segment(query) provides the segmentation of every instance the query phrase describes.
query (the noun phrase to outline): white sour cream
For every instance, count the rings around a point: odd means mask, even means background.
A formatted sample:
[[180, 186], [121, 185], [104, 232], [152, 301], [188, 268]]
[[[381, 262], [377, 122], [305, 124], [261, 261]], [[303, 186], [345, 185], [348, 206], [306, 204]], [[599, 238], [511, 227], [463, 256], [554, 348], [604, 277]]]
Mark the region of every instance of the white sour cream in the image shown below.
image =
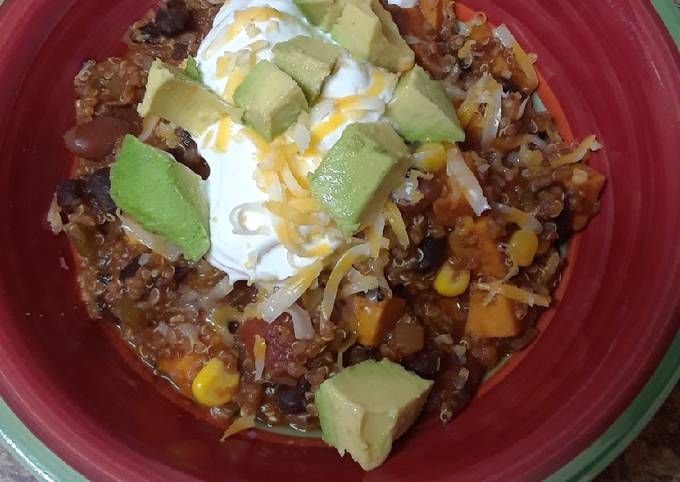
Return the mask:
[[[263, 162], [263, 154], [244, 126], [231, 121], [227, 126], [216, 124], [196, 140], [200, 153], [210, 165], [211, 171], [206, 187], [211, 219], [211, 249], [206, 258], [211, 264], [227, 273], [232, 281], [247, 280], [253, 283], [281, 281], [299, 273], [301, 269], [314, 262], [317, 258], [302, 258], [289, 252], [274, 231], [272, 216], [265, 209], [248, 209], [243, 211], [240, 227], [232, 224], [230, 217], [239, 212], [238, 206], [260, 204], [271, 199], [270, 194], [263, 191], [255, 179], [258, 163]], [[222, 7], [215, 20], [213, 28], [200, 46], [197, 59], [205, 84], [231, 102], [234, 88], [256, 61], [272, 59], [272, 46], [298, 35], [315, 36], [332, 42], [329, 36], [311, 26], [290, 0], [231, 0]], [[325, 82], [321, 96], [313, 105], [308, 116], [303, 115], [299, 124], [294, 124], [284, 136], [299, 140], [301, 132], [311, 139], [311, 148], [302, 150], [299, 160], [305, 172], [311, 172], [316, 168], [324, 155], [338, 139], [346, 126], [354, 122], [373, 122], [382, 119], [386, 103], [392, 98], [398, 77], [363, 61], [354, 59], [345, 51], [338, 61], [334, 72]], [[334, 248], [342, 242], [337, 231], [332, 225], [317, 240]]]
[[388, 4], [397, 6], [403, 8], [413, 8], [417, 6], [418, 4], [418, 0], [387, 0]]

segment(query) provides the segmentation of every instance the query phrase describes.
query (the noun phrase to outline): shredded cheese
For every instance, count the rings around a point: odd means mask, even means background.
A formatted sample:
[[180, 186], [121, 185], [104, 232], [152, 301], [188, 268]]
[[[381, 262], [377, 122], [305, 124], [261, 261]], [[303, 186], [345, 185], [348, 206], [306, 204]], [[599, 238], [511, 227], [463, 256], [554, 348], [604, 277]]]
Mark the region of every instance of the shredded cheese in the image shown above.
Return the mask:
[[214, 39], [205, 51], [202, 58], [206, 59], [212, 57], [221, 46], [235, 38], [242, 31], [246, 31], [246, 26], [255, 22], [263, 22], [272, 19], [283, 20], [287, 14], [270, 7], [252, 7], [245, 10], [238, 11], [234, 13], [234, 20], [230, 27], [224, 31], [221, 35]]
[[377, 258], [379, 254], [381, 246], [381, 243], [385, 225], [385, 214], [380, 214], [375, 217], [374, 222], [368, 227], [367, 231], [367, 238], [369, 243], [370, 249], [370, 256], [373, 258]]
[[534, 305], [544, 307], [550, 307], [551, 298], [536, 294], [523, 289], [516, 286], [498, 281], [494, 281], [489, 283], [477, 283], [475, 287], [489, 292], [489, 296], [484, 302], [489, 303], [495, 295], [499, 294], [507, 298], [520, 303], [526, 304], [533, 307]]
[[235, 68], [231, 73], [224, 90], [224, 97], [229, 103], [234, 103], [234, 95], [235, 91], [245, 78], [248, 72], [242, 68]]
[[271, 322], [288, 309], [292, 304], [296, 302], [318, 277], [323, 267], [323, 263], [320, 260], [307, 267], [302, 269], [298, 275], [288, 279], [282, 287], [275, 291], [269, 293], [257, 307], [257, 315], [266, 321]]
[[254, 339], [253, 348], [253, 353], [255, 361], [255, 380], [257, 381], [261, 379], [263, 375], [265, 366], [266, 355], [267, 345], [265, 339], [259, 335], [255, 335]]
[[378, 70], [377, 70], [372, 73], [370, 86], [363, 95], [371, 97], [377, 97], [381, 93], [385, 86], [384, 74]]
[[561, 156], [550, 163], [552, 167], [556, 167], [574, 163], [581, 161], [589, 151], [595, 151], [599, 150], [603, 147], [597, 140], [595, 135], [591, 135], [584, 139], [576, 148], [573, 152]]
[[332, 312], [340, 283], [350, 270], [355, 263], [364, 258], [367, 258], [370, 254], [370, 248], [369, 244], [366, 243], [354, 246], [348, 249], [342, 254], [331, 272], [325, 287], [321, 307], [321, 317], [322, 323], [329, 320]]
[[510, 222], [515, 224], [521, 228], [531, 231], [537, 234], [540, 234], [542, 230], [542, 225], [534, 216], [519, 209], [509, 206], [500, 204], [495, 207], [501, 214], [506, 222]]
[[285, 204], [281, 202], [271, 201], [265, 201], [263, 205], [271, 214], [298, 225], [310, 225], [316, 223], [316, 217], [312, 214], [299, 211], [294, 208], [289, 204]]
[[240, 417], [233, 422], [225, 431], [220, 441], [223, 442], [228, 438], [242, 431], [255, 427], [255, 417], [253, 415], [249, 416]]
[[401, 213], [395, 203], [391, 201], [387, 201], [384, 210], [385, 217], [396, 237], [399, 244], [403, 247], [407, 247], [409, 244], [409, 239], [405, 224], [402, 217]]
[[220, 120], [218, 124], [217, 136], [216, 141], [216, 149], [220, 152], [226, 152], [229, 142], [230, 131], [231, 125], [231, 121], [230, 117], [225, 115]]
[[304, 155], [310, 156], [314, 155], [318, 152], [318, 148], [323, 138], [335, 131], [343, 124], [346, 122], [347, 118], [343, 113], [338, 112], [334, 112], [325, 120], [316, 125], [311, 131], [311, 140], [310, 145]]
[[470, 169], [465, 162], [460, 151], [456, 146], [449, 149], [446, 169], [449, 176], [458, 183], [461, 188], [466, 199], [477, 216], [481, 216], [483, 212], [491, 208], [478, 181]]
[[205, 135], [205, 136], [202, 143], [204, 148], [208, 146], [212, 143], [214, 132], [213, 130], [209, 130]]

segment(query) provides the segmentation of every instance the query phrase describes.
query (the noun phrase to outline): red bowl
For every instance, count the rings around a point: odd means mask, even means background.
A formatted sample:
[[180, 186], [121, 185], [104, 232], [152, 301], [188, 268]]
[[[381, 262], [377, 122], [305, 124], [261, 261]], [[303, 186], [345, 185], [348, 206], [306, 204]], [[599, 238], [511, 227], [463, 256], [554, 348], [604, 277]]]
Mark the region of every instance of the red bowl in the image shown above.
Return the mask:
[[0, 10], [0, 224], [0, 394], [29, 430], [75, 470], [92, 480], [278, 479], [283, 480], [493, 480], [540, 479], [556, 471], [592, 443], [628, 406], [651, 375], [678, 330], [680, 289], [680, 178], [677, 161], [680, 148], [680, 56], [649, 3], [638, 0], [601, 1], [469, 0], [465, 5], [486, 12], [493, 23], [506, 23], [528, 49], [538, 54], [540, 71], [555, 93], [577, 138], [594, 132], [607, 147], [591, 161], [609, 178], [601, 213], [579, 238], [554, 316], [538, 340], [500, 381], [486, 387], [461, 416], [444, 428], [434, 420], [423, 420], [397, 447], [385, 466], [366, 474], [346, 458], [342, 461], [334, 450], [283, 437], [265, 440], [252, 432], [219, 444], [220, 431], [164, 398], [124, 362], [97, 322], [89, 320], [78, 302], [73, 270], [63, 269], [60, 257], [72, 264], [66, 241], [49, 233], [44, 220], [56, 181], [68, 175], [68, 158], [61, 136], [74, 122], [72, 80], [85, 58], [104, 58], [121, 50], [121, 34], [156, 0], [8, 0]]

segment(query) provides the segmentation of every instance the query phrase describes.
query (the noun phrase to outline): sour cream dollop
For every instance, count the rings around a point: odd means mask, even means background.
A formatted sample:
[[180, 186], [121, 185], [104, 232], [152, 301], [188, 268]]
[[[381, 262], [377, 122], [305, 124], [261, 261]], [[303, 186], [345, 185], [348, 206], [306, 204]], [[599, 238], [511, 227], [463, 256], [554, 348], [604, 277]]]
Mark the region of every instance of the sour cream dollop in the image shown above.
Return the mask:
[[418, 4], [418, 0], [387, 0], [388, 5], [394, 5], [403, 8], [413, 8], [417, 6]]
[[[207, 258], [211, 264], [227, 273], [232, 281], [247, 280], [252, 283], [281, 281], [300, 273], [303, 269], [316, 261], [319, 257], [302, 257], [292, 253], [285, 247], [275, 230], [272, 215], [261, 205], [276, 198], [277, 193], [268, 191], [263, 180], [262, 170], [272, 156], [266, 152], [287, 141], [299, 148], [295, 161], [299, 176], [304, 176], [316, 168], [324, 155], [338, 139], [347, 125], [356, 122], [372, 122], [380, 120], [396, 86], [397, 76], [364, 61], [353, 58], [344, 50], [331, 76], [326, 80], [320, 97], [282, 137], [283, 141], [268, 146], [244, 125], [226, 120], [218, 122], [196, 140], [200, 153], [210, 165], [211, 173], [205, 187], [210, 208], [211, 228], [211, 248]], [[200, 46], [197, 59], [205, 84], [232, 104], [234, 90], [254, 64], [261, 60], [272, 60], [274, 45], [300, 35], [320, 38], [332, 43], [329, 36], [309, 24], [292, 2], [284, 0], [231, 0], [222, 7], [215, 20], [213, 27]], [[319, 235], [315, 242], [335, 249], [341, 242], [340, 235], [331, 222]]]

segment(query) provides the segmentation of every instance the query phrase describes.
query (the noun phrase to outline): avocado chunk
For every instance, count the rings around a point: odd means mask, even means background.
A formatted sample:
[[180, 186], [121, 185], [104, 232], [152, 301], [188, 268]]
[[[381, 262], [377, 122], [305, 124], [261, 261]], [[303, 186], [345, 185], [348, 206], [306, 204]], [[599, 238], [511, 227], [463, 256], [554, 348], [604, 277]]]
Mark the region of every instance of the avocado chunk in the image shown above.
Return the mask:
[[127, 135], [110, 170], [111, 196], [118, 208], [129, 214], [146, 229], [176, 244], [188, 260], [197, 261], [207, 252], [210, 246], [208, 206], [201, 187], [201, 178], [185, 166], [176, 161], [170, 154], [143, 143], [131, 135]]
[[195, 81], [202, 82], [202, 75], [198, 67], [198, 64], [195, 58], [190, 55], [186, 60], [186, 64], [184, 68], [184, 73], [190, 78]]
[[293, 0], [293, 2], [308, 20], [312, 24], [317, 26], [326, 32], [330, 31], [338, 18], [341, 14], [346, 0]]
[[341, 15], [331, 31], [332, 38], [339, 44], [348, 50], [353, 56], [370, 61], [377, 66], [382, 67], [393, 72], [403, 72], [413, 68], [415, 55], [401, 35], [389, 12], [382, 7], [378, 0], [347, 0]]
[[370, 216], [382, 210], [383, 205], [390, 193], [400, 185], [410, 164], [407, 148], [403, 141], [389, 124], [382, 122], [375, 123], [355, 123], [346, 127], [340, 138], [327, 153], [317, 168], [310, 176], [311, 193], [335, 221], [344, 235], [351, 236], [370, 221]]
[[453, 106], [440, 82], [433, 80], [420, 66], [416, 66], [408, 72], [402, 76], [398, 84], [393, 98], [388, 105], [386, 111], [387, 116], [397, 127], [398, 133], [409, 142], [462, 142], [465, 138], [465, 134], [461, 127]]
[[264, 60], [258, 62], [235, 91], [234, 98], [237, 105], [244, 109], [244, 121], [266, 140], [271, 141], [286, 130], [290, 125], [296, 121], [300, 113], [309, 109], [305, 96], [302, 90], [292, 77], [270, 62]]
[[150, 68], [144, 99], [137, 109], [140, 116], [156, 115], [170, 121], [194, 135], [200, 135], [211, 125], [227, 114], [238, 122], [243, 111], [227, 103], [201, 83], [193, 79], [180, 68], [168, 65], [159, 60], [155, 60]]
[[364, 470], [371, 470], [382, 464], [390, 453], [393, 441], [402, 436], [416, 420], [422, 409], [434, 382], [422, 378], [387, 359], [379, 361], [368, 360], [344, 369], [321, 384], [315, 395], [315, 404], [318, 410], [323, 440], [338, 450], [342, 456], [347, 451]]
[[276, 44], [273, 48], [274, 62], [281, 70], [291, 76], [301, 87], [308, 101], [311, 102], [319, 96], [323, 83], [331, 73], [337, 59], [342, 51], [340, 47], [325, 42], [319, 39], [302, 36], [297, 36], [287, 41]]

